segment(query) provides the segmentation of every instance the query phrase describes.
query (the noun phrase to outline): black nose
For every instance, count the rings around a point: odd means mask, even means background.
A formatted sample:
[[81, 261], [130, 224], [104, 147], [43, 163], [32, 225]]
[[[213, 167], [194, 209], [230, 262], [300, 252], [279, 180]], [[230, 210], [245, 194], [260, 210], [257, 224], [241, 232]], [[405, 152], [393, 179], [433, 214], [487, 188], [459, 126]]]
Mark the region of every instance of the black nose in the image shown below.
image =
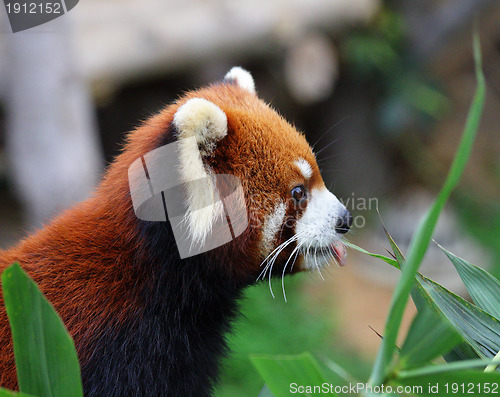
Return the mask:
[[353, 218], [350, 212], [346, 209], [345, 209], [337, 219], [337, 221], [335, 227], [336, 232], [340, 234], [344, 234], [348, 232], [351, 226], [352, 226]]

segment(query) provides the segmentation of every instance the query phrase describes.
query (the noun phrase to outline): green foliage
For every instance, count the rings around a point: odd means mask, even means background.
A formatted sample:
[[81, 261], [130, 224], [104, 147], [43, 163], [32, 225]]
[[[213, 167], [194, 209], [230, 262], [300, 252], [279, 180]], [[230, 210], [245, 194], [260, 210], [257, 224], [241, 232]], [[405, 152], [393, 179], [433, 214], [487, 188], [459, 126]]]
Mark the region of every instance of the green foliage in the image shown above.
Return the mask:
[[449, 173], [444, 185], [433, 204], [424, 217], [414, 234], [409, 246], [407, 259], [402, 267], [401, 278], [394, 293], [387, 321], [383, 340], [369, 381], [374, 384], [380, 384], [389, 373], [395, 348], [395, 344], [405, 307], [419, 267], [427, 249], [439, 216], [451, 193], [458, 183], [469, 157], [478, 128], [484, 104], [486, 87], [481, 67], [480, 46], [476, 35], [474, 50], [476, 65], [476, 74], [478, 82], [478, 86], [466, 123], [463, 135]]
[[[369, 366], [352, 352], [333, 344], [332, 336], [337, 325], [331, 320], [331, 315], [311, 310], [312, 301], [299, 290], [310, 277], [308, 274], [300, 274], [286, 281], [287, 303], [278, 295], [273, 300], [266, 282], [251, 287], [246, 290], [241, 309], [241, 315], [235, 325], [233, 331], [228, 335], [229, 349], [228, 357], [222, 362], [223, 372], [222, 377], [215, 395], [219, 397], [248, 396], [257, 396], [262, 386], [259, 373], [253, 366], [249, 356], [254, 354], [281, 355], [297, 355], [307, 350], [343, 362], [345, 367], [356, 375], [365, 377], [369, 372]], [[281, 291], [281, 280], [273, 280], [274, 291]]]
[[[2, 287], [6, 309], [11, 327], [19, 387], [20, 391], [34, 396], [49, 397], [62, 397], [83, 396], [78, 359], [73, 341], [64, 326], [62, 321], [52, 306], [18, 264], [14, 264], [5, 270], [2, 275]], [[23, 396], [23, 394], [2, 390], [0, 396]]]
[[27, 394], [19, 392], [16, 392], [9, 390], [1, 388], [0, 389], [0, 397], [32, 397], [32, 395]]
[[419, 275], [417, 278], [423, 289], [422, 294], [427, 296], [429, 305], [437, 308], [462, 336], [472, 349], [481, 357], [486, 359], [494, 357], [496, 353], [500, 350], [500, 322], [488, 313], [484, 311], [460, 297], [452, 293], [433, 281]]
[[400, 352], [400, 362], [402, 362], [404, 367], [408, 368], [424, 364], [429, 362], [435, 358], [448, 352], [458, 344], [462, 340], [460, 336], [448, 323], [444, 322], [440, 316], [427, 307], [423, 307], [414, 318]]
[[[290, 378], [299, 385], [320, 385], [327, 383], [327, 379], [316, 360], [308, 353], [302, 353], [304, 354], [292, 356], [251, 355], [251, 359], [252, 363], [264, 380], [270, 392], [277, 397], [287, 397], [290, 393]], [[305, 393], [304, 395], [313, 395]]]
[[[381, 345], [368, 382], [369, 387], [386, 386], [422, 386], [414, 394], [425, 396], [446, 395], [460, 396], [471, 395], [469, 389], [446, 389], [446, 384], [474, 384], [472, 395], [491, 395], [483, 388], [500, 381], [500, 372], [494, 370], [500, 362], [500, 324], [498, 319], [500, 283], [490, 274], [443, 249], [446, 255], [455, 266], [476, 305], [468, 302], [417, 272], [428, 246], [439, 216], [452, 191], [458, 183], [471, 151], [483, 109], [485, 96], [485, 82], [481, 67], [479, 40], [474, 36], [474, 51], [478, 84], [475, 96], [471, 106], [462, 138], [447, 178], [436, 199], [418, 226], [411, 241], [406, 259], [395, 242], [386, 230], [387, 237], [395, 258], [370, 253], [352, 244], [350, 246], [366, 254], [380, 259], [401, 270], [401, 276], [393, 295]], [[284, 382], [287, 368], [282, 364], [284, 357], [274, 358], [279, 364], [263, 366], [261, 362], [255, 363], [265, 382], [273, 382], [272, 386], [268, 383], [269, 389], [277, 396], [283, 395], [283, 387], [298, 380], [297, 367], [320, 368], [318, 363], [308, 356], [307, 363], [294, 361], [294, 368], [288, 370], [288, 381]], [[418, 310], [401, 349], [396, 346], [396, 341], [405, 309], [410, 293]], [[304, 385], [319, 385], [320, 373], [313, 373], [308, 379], [300, 378]], [[435, 365], [430, 362], [442, 354], [449, 362], [444, 365]], [[279, 379], [281, 389], [277, 391], [275, 379]], [[430, 385], [438, 385], [438, 391], [429, 388]], [[364, 395], [374, 395], [372, 391], [367, 390]]]
[[444, 253], [446, 254], [457, 270], [472, 299], [477, 306], [493, 316], [497, 319], [500, 319], [500, 282], [494, 277], [482, 268], [475, 266], [460, 258], [454, 255], [440, 246]]

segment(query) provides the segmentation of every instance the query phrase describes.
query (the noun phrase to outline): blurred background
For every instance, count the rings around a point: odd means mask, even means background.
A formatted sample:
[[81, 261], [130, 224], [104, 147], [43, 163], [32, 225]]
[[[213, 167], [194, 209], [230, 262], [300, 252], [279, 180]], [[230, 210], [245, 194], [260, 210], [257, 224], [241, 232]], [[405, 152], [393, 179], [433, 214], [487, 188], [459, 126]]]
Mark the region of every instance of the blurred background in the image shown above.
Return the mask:
[[[493, 0], [380, 0], [246, 0], [240, 1], [218, 0], [83, 0], [69, 14], [29, 31], [11, 34], [4, 11], [0, 15], [0, 248], [6, 248], [30, 231], [40, 227], [56, 213], [89, 195], [108, 164], [119, 151], [125, 133], [186, 91], [222, 78], [229, 68], [238, 64], [253, 73], [259, 95], [305, 133], [316, 150], [326, 183], [354, 214], [354, 227], [347, 237], [353, 242], [373, 252], [384, 254], [387, 245], [376, 209], [397, 243], [405, 249], [422, 214], [429, 206], [444, 179], [461, 134], [475, 85], [471, 43], [474, 20], [481, 38], [488, 93], [480, 131], [464, 177], [440, 221], [434, 239], [450, 251], [500, 275], [500, 2]], [[257, 395], [263, 383], [248, 361], [248, 353], [298, 353], [309, 350], [321, 358], [333, 358], [358, 376], [365, 376], [375, 355], [398, 272], [379, 261], [349, 251], [348, 265], [340, 270], [329, 268], [321, 274], [300, 275], [286, 280], [288, 302], [284, 303], [280, 282], [272, 286], [277, 297], [273, 300], [267, 284], [250, 288], [243, 305], [244, 316], [236, 323], [217, 396]], [[420, 271], [458, 293], [465, 294], [452, 266], [436, 247], [431, 247]], [[408, 305], [407, 321], [414, 309]]]

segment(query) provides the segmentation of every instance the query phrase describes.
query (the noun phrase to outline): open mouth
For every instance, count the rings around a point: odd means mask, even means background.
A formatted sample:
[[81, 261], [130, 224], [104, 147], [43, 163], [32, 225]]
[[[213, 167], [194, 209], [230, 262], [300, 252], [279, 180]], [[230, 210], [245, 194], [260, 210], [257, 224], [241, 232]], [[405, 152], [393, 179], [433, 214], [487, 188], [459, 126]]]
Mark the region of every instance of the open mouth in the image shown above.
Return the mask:
[[346, 264], [347, 252], [345, 245], [341, 242], [339, 241], [331, 245], [331, 248], [335, 257], [336, 258], [339, 265], [339, 266], [343, 266]]
[[333, 257], [340, 267], [346, 264], [347, 251], [345, 246], [342, 242], [338, 241], [328, 246], [314, 247], [308, 250], [307, 250], [306, 254], [313, 255], [317, 257], [331, 258]]

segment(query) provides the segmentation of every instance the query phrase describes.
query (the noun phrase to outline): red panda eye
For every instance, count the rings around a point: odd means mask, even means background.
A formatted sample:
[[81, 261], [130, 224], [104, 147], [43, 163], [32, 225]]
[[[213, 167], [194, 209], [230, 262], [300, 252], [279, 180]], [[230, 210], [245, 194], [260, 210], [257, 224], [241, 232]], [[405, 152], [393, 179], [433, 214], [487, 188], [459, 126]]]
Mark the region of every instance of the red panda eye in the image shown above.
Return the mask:
[[302, 201], [306, 196], [305, 188], [303, 186], [299, 185], [299, 186], [294, 187], [291, 192], [293, 198], [297, 203]]

